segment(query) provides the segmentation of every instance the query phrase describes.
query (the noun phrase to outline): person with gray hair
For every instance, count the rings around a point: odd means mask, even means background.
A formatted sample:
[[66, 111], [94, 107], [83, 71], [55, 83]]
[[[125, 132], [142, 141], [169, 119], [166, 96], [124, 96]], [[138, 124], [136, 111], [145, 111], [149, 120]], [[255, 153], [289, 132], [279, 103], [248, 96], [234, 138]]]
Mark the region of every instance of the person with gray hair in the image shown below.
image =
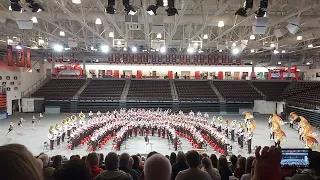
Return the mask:
[[171, 174], [172, 170], [170, 161], [167, 158], [160, 154], [154, 154], [146, 160], [144, 167], [144, 180], [171, 180]]
[[42, 154], [37, 158], [42, 161], [43, 165], [43, 169], [42, 169], [44, 180], [55, 180], [54, 177], [55, 168], [49, 166], [49, 158], [47, 154]]
[[130, 162], [130, 158], [131, 158], [129, 154], [128, 153], [124, 153], [120, 155], [119, 160], [119, 170], [121, 170], [125, 172], [130, 174], [132, 176], [133, 180], [138, 180], [139, 176], [138, 172], [137, 172], [129, 167]]

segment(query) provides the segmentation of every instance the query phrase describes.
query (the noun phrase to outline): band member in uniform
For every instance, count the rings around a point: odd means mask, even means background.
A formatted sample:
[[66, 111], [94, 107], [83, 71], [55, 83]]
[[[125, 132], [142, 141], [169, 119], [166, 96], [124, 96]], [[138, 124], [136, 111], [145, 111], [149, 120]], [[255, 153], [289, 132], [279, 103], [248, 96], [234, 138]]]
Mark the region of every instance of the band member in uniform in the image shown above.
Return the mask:
[[97, 117], [101, 117], [101, 112], [99, 110], [97, 113]]
[[235, 141], [235, 132], [236, 120], [234, 120], [232, 121], [231, 134], [231, 140], [234, 141]]
[[64, 142], [65, 137], [67, 129], [67, 121], [65, 118], [62, 122], [62, 132], [61, 141]]
[[274, 130], [274, 129], [271, 125], [270, 132], [270, 136], [269, 140], [274, 140], [275, 135]]
[[36, 118], [34, 115], [32, 118], [32, 124], [34, 130], [34, 126]]
[[175, 151], [177, 151], [178, 145], [178, 139], [177, 135], [175, 135], [174, 142], [174, 147]]
[[48, 138], [50, 141], [50, 150], [53, 150], [54, 148], [54, 144], [55, 134], [55, 130], [54, 126], [50, 126], [48, 137]]
[[228, 126], [229, 120], [225, 120], [225, 129], [224, 129], [226, 137], [228, 138], [229, 128], [228, 130], [229, 127]]
[[14, 125], [11, 121], [9, 127], [8, 132], [6, 135], [7, 136], [12, 130], [13, 132], [13, 126], [14, 128], [13, 124]]
[[268, 128], [271, 128], [272, 124], [272, 116], [271, 114], [268, 120]]
[[91, 120], [93, 118], [93, 114], [91, 110], [88, 115]]
[[55, 127], [57, 135], [57, 145], [60, 145], [60, 141], [62, 134], [62, 129], [61, 125], [57, 124], [56, 123], [56, 127]]
[[43, 114], [41, 113], [39, 113], [39, 117], [38, 120], [39, 124], [40, 124], [42, 117], [43, 119]]
[[252, 130], [249, 126], [248, 131], [248, 136], [247, 137], [248, 141], [247, 139], [248, 147], [248, 154], [251, 154], [252, 150], [251, 145], [252, 147], [252, 135], [253, 137], [252, 132]]
[[25, 120], [22, 118], [21, 117], [18, 123], [19, 131], [21, 131], [22, 125], [22, 124]]

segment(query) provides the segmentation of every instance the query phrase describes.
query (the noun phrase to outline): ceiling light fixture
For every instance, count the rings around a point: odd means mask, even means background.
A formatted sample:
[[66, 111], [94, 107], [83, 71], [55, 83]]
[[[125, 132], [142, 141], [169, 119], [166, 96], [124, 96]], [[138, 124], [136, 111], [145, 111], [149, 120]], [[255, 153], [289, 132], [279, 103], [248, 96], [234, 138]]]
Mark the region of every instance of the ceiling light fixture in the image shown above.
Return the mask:
[[253, 49], [251, 49], [251, 53], [254, 53], [256, 51]]
[[166, 47], [164, 46], [160, 48], [160, 52], [162, 53], [166, 53]]
[[308, 62], [307, 61], [306, 65], [310, 65], [312, 63]]
[[33, 23], [38, 23], [38, 21], [36, 17], [32, 17], [31, 19]]
[[282, 64], [280, 60], [278, 63], [278, 65], [281, 65]]
[[72, 0], [72, 3], [77, 4], [81, 4], [81, 0]]
[[308, 47], [309, 48], [313, 48], [313, 44], [309, 44]]
[[62, 52], [64, 48], [63, 47], [63, 46], [59, 44], [56, 44], [53, 46], [53, 50], [57, 52]]
[[274, 54], [278, 54], [280, 52], [278, 50], [274, 50], [273, 52]]
[[137, 52], [138, 48], [137, 50], [137, 47], [134, 46], [131, 48], [132, 52], [135, 52], [133, 53]]
[[109, 46], [105, 45], [102, 45], [100, 48], [101, 52], [106, 53], [108, 53], [110, 50]]
[[276, 44], [272, 43], [271, 42], [270, 47], [274, 48], [272, 47], [275, 47], [275, 45]]
[[121, 41], [117, 41], [117, 45], [121, 46], [119, 45], [121, 45]]
[[285, 49], [284, 51], [283, 49], [281, 53], [286, 53]]
[[297, 36], [297, 40], [299, 41], [302, 40], [302, 36]]
[[255, 35], [250, 35], [250, 39], [253, 40], [255, 39]]
[[158, 33], [156, 37], [157, 39], [161, 39], [162, 38], [162, 34], [160, 33]]
[[194, 47], [198, 47], [199, 45], [198, 41], [197, 43], [196, 41], [194, 44]]
[[110, 38], [114, 38], [114, 32], [109, 32], [109, 36]]
[[232, 54], [235, 55], [239, 54], [240, 50], [237, 48], [233, 48], [232, 50]]
[[101, 25], [102, 23], [101, 19], [99, 18], [97, 18], [95, 22], [96, 25]]
[[234, 43], [233, 42], [232, 47], [236, 47], [236, 43]]
[[193, 54], [195, 50], [193, 49], [195, 48], [189, 47], [187, 50], [187, 51], [189, 54]]
[[158, 7], [160, 7], [164, 5], [164, 1], [162, 0], [156, 0], [156, 4], [154, 5], [150, 5], [147, 9], [147, 13], [150, 15], [157, 15], [156, 10], [157, 12]]
[[127, 48], [125, 47], [124, 46], [123, 51], [127, 51]]
[[208, 39], [208, 34], [204, 34], [203, 39]]
[[174, 0], [168, 0], [168, 9], [166, 9], [167, 15], [170, 16], [174, 16], [179, 13], [178, 12], [178, 11], [175, 7], [175, 6], [174, 2], [175, 4]]
[[21, 50], [22, 48], [19, 44], [18, 46], [17, 44], [16, 49]]
[[65, 36], [65, 32], [64, 31], [60, 31], [59, 35], [61, 36]]
[[224, 51], [220, 49], [219, 52], [223, 52]]
[[220, 27], [220, 28], [225, 26], [224, 21], [223, 22], [222, 20], [218, 22], [218, 27]]

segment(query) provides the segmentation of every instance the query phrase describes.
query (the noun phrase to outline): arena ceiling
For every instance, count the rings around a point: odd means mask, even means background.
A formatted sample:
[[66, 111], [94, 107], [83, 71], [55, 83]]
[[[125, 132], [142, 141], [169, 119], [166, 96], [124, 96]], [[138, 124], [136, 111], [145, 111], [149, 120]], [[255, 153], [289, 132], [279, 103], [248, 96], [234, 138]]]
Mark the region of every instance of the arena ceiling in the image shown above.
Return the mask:
[[[301, 57], [317, 55], [320, 45], [320, 0], [268, 0], [267, 15], [268, 19], [265, 34], [256, 34], [254, 39], [249, 39], [253, 32], [253, 25], [256, 18], [254, 13], [260, 8], [260, 0], [254, 0], [253, 8], [247, 10], [247, 17], [238, 16], [234, 14], [239, 8], [244, 6], [244, 0], [174, 0], [178, 13], [174, 16], [168, 16], [166, 11], [167, 7], [159, 7], [156, 15], [150, 16], [146, 9], [151, 5], [156, 4], [155, 0], [130, 0], [130, 3], [138, 13], [130, 17], [124, 9], [122, 0], [115, 0], [115, 14], [108, 14], [105, 10], [108, 5], [108, 0], [81, 0], [80, 4], [73, 3], [74, 0], [34, 0], [44, 8], [43, 12], [31, 13], [32, 9], [24, 8], [24, 13], [9, 11], [10, 0], [0, 0], [0, 39], [1, 47], [4, 53], [8, 39], [18, 38], [22, 45], [39, 48], [51, 48], [55, 44], [63, 44], [66, 48], [71, 41], [77, 41], [77, 47], [69, 49], [89, 56], [99, 56], [95, 51], [99, 46], [107, 45], [117, 51], [121, 51], [125, 48], [134, 46], [149, 50], [164, 47], [171, 51], [180, 52], [197, 45], [196, 49], [204, 53], [219, 52], [219, 50], [230, 52], [235, 47], [240, 47], [244, 56], [269, 57], [277, 50], [281, 56]], [[22, 26], [28, 26], [28, 23], [18, 26], [19, 23], [30, 21], [35, 17], [38, 23], [33, 23], [32, 30]], [[287, 25], [293, 22], [298, 27], [296, 33], [289, 33]], [[21, 6], [25, 6], [27, 0], [20, 0]], [[218, 26], [219, 21], [224, 21], [224, 27]], [[275, 32], [280, 29], [282, 33], [276, 37]], [[42, 47], [38, 46], [40, 40], [44, 40]], [[101, 19], [101, 24], [96, 24], [97, 18]], [[302, 40], [297, 40], [297, 36], [301, 36]], [[164, 0], [165, 5], [168, 0]], [[157, 37], [161, 33], [161, 38]]]

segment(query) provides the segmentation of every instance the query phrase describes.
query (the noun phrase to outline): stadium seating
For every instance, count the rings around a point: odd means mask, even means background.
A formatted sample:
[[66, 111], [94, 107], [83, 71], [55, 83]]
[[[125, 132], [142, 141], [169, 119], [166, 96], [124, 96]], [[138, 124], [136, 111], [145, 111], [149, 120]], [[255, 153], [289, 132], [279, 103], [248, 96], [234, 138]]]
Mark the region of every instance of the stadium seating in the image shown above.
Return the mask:
[[84, 100], [120, 100], [125, 84], [125, 80], [92, 80], [83, 91], [81, 94], [79, 99]]
[[244, 81], [213, 81], [214, 84], [217, 88], [223, 97], [228, 101], [249, 101], [260, 100], [264, 98], [248, 83], [249, 82]]
[[175, 81], [176, 91], [177, 89], [178, 99], [181, 101], [218, 101], [218, 97], [217, 96], [208, 82], [209, 81]]
[[85, 79], [51, 79], [51, 80], [38, 89], [37, 91], [32, 94], [32, 97], [38, 97], [47, 99], [64, 100], [68, 100], [72, 99], [75, 94], [81, 87], [85, 82]]
[[129, 91], [127, 96], [127, 100], [146, 100], [171, 101], [172, 97], [170, 85], [169, 81], [165, 80], [132, 80], [130, 86]]
[[279, 82], [261, 81], [253, 81], [252, 84], [256, 87], [266, 96], [266, 100], [271, 101], [282, 101], [283, 97], [282, 98], [282, 94], [285, 89], [290, 83], [291, 82], [285, 82], [279, 81]]

